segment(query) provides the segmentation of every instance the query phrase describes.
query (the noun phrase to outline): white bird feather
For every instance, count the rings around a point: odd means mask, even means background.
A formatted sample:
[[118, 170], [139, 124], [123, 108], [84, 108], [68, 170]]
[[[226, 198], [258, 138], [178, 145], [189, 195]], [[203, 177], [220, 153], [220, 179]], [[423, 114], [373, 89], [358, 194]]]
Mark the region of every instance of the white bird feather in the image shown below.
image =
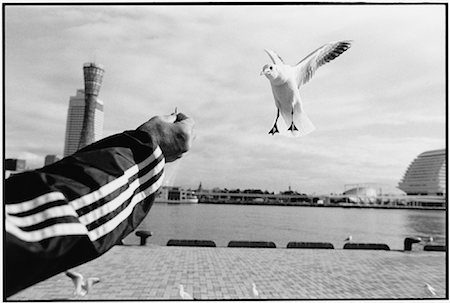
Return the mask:
[[188, 293], [184, 290], [184, 286], [180, 284], [179, 287], [179, 293], [180, 297], [184, 300], [193, 300], [193, 296]]
[[433, 297], [437, 296], [436, 291], [432, 286], [426, 283], [424, 287], [425, 287], [425, 291], [428, 296], [432, 296]]
[[316, 129], [304, 110], [299, 91], [300, 87], [305, 84], [311, 79], [318, 68], [337, 57], [347, 50], [351, 45], [351, 41], [345, 41], [331, 42], [322, 46], [307, 56], [294, 66], [287, 65], [279, 55], [272, 50], [264, 49], [274, 63], [264, 65], [261, 75], [265, 75], [269, 79], [277, 108], [277, 115], [273, 126], [269, 133], [273, 135], [280, 132], [278, 125], [277, 125], [280, 114], [288, 127], [288, 134], [295, 136], [305, 136]]
[[253, 297], [257, 298], [258, 296], [259, 298], [259, 293], [256, 287], [256, 284], [254, 283], [252, 283], [252, 291]]
[[90, 292], [94, 284], [100, 282], [100, 279], [96, 277], [90, 277], [86, 279], [84, 278], [82, 274], [78, 273], [79, 272], [66, 271], [66, 275], [71, 278], [75, 286], [74, 295], [79, 296], [84, 296]]

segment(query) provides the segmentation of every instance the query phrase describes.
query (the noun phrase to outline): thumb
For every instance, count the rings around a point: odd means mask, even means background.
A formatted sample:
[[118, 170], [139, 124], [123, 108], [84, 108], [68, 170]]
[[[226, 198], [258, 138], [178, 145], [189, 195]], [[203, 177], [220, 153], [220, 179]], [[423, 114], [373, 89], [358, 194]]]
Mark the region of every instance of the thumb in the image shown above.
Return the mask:
[[160, 119], [165, 122], [170, 123], [174, 123], [176, 121], [177, 117], [177, 115], [175, 114], [171, 114], [169, 115], [164, 115], [160, 116]]

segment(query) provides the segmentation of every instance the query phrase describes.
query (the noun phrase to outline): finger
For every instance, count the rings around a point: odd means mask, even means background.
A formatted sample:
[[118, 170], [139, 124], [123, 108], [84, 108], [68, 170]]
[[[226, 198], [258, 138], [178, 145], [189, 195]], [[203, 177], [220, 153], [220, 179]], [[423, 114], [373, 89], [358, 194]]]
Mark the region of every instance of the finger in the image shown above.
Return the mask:
[[178, 124], [183, 125], [189, 126], [189, 128], [191, 128], [195, 125], [195, 121], [191, 118], [181, 113], [179, 113], [175, 122]]
[[159, 116], [162, 121], [169, 123], [174, 123], [176, 121], [177, 117], [176, 115], [172, 114], [168, 115], [165, 115]]
[[181, 113], [178, 113], [176, 116], [176, 121], [178, 122], [184, 120], [189, 118], [185, 115], [186, 114]]

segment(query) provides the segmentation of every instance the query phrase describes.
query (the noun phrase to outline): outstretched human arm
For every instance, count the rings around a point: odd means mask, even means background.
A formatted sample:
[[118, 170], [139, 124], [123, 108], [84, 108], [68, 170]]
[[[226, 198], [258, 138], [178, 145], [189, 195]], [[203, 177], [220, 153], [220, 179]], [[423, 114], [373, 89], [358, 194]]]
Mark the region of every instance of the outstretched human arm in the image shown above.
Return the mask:
[[6, 297], [61, 272], [91, 260], [103, 254], [134, 230], [146, 216], [153, 203], [155, 194], [163, 182], [164, 163], [174, 161], [190, 148], [193, 137], [193, 121], [182, 114], [175, 115], [154, 117], [136, 129], [111, 136], [94, 143], [51, 165], [35, 170], [11, 176], [5, 182], [5, 223], [4, 276]]

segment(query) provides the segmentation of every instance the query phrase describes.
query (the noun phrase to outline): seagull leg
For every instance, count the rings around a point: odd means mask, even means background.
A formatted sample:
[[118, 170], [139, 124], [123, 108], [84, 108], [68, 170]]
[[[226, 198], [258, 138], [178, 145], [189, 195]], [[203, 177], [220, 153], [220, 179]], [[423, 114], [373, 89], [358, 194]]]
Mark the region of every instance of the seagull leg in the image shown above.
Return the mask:
[[277, 109], [277, 116], [274, 124], [272, 128], [269, 132], [269, 134], [275, 135], [274, 134], [279, 132], [278, 128], [277, 127], [277, 122], [279, 117], [280, 111], [279, 113], [279, 109]]
[[292, 121], [290, 127], [287, 129], [290, 131], [298, 131], [297, 127], [295, 126], [293, 117], [294, 115], [294, 111], [293, 108], [291, 113], [292, 117]]

